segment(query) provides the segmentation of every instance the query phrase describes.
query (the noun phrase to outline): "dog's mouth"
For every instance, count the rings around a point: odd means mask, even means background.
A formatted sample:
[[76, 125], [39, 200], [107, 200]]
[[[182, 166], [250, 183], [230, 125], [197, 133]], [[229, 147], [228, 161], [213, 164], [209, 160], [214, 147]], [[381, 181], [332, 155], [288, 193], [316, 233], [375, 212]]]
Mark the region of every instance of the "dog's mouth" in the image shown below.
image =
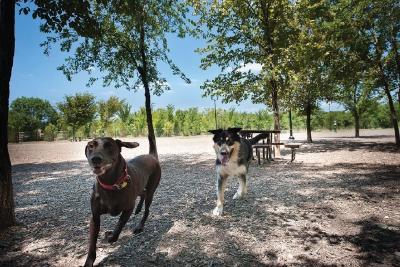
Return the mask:
[[112, 165], [112, 163], [108, 163], [110, 164], [100, 165], [96, 165], [92, 166], [92, 170], [95, 175], [100, 176], [98, 175], [103, 175]]
[[222, 151], [218, 154], [220, 154], [220, 160], [221, 164], [225, 166], [226, 165], [227, 165], [230, 159], [230, 156], [232, 152], [232, 150], [230, 151]]
[[229, 155], [227, 154], [221, 154], [221, 163], [222, 165], [226, 165], [228, 163], [229, 159]]
[[102, 174], [103, 171], [101, 166], [94, 166], [93, 169], [92, 168], [94, 174], [98, 175]]

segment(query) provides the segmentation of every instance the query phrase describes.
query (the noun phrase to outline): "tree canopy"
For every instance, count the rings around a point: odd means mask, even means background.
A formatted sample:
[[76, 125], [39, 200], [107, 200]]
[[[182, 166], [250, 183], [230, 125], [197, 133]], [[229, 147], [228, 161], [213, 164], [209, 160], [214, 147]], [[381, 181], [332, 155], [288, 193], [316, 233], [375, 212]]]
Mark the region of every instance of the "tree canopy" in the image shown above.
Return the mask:
[[[202, 87], [206, 95], [222, 96], [224, 102], [241, 101], [250, 97], [256, 103], [264, 103], [273, 108], [275, 122], [275, 128], [279, 129], [279, 96], [285, 88], [282, 82], [288, 74], [282, 63], [288, 59], [289, 46], [295, 36], [292, 18], [293, 6], [291, 2], [283, 0], [275, 1], [253, 1], [231, 0], [227, 1], [213, 1], [207, 2], [193, 1], [194, 6], [199, 15], [200, 25], [205, 25], [206, 29], [203, 34], [207, 41], [207, 45], [197, 51], [204, 55], [200, 66], [205, 69], [214, 65], [220, 67], [221, 71], [219, 75], [211, 80], [207, 80]], [[256, 67], [257, 71], [252, 71], [250, 67]]]
[[391, 0], [373, 1], [361, 0], [355, 1], [344, 0], [332, 3], [331, 10], [334, 17], [328, 28], [330, 38], [327, 40], [333, 44], [335, 54], [339, 55], [336, 62], [332, 60], [338, 83], [347, 87], [351, 87], [360, 86], [361, 82], [367, 82], [372, 88], [380, 90], [386, 97], [395, 134], [396, 145], [400, 145], [400, 136], [398, 124], [398, 115], [394, 106], [392, 92], [399, 88], [399, 77], [398, 73], [400, 61], [397, 61], [399, 52], [398, 44], [400, 36], [400, 6], [397, 1]]
[[[146, 109], [150, 148], [150, 153], [157, 154], [151, 111], [150, 93], [160, 95], [165, 90], [170, 89], [169, 85], [158, 70], [157, 65], [161, 62], [168, 64], [173, 74], [180, 76], [185, 82], [191, 82], [173, 62], [168, 55], [167, 33], [175, 33], [182, 38], [187, 30], [185, 15], [188, 11], [188, 6], [181, 2], [164, 0], [112, 1], [50, 1], [34, 0], [38, 7], [32, 14], [44, 20], [41, 30], [50, 34], [44, 44], [46, 53], [52, 44], [59, 42], [63, 51], [75, 50], [74, 55], [67, 58], [65, 64], [59, 68], [69, 78], [81, 71], [86, 71], [92, 75], [88, 82], [89, 86], [102, 77], [103, 86], [123, 87], [130, 90], [136, 90], [144, 88], [146, 101], [145, 105]], [[97, 78], [96, 74], [102, 76]]]
[[32, 131], [40, 129], [44, 130], [45, 125], [49, 123], [55, 124], [57, 120], [57, 114], [55, 110], [49, 102], [49, 101], [38, 98], [30, 97], [19, 97], [12, 102], [10, 106], [9, 125], [13, 128], [18, 131]]
[[73, 138], [75, 141], [75, 134], [77, 129], [82, 126], [93, 121], [95, 114], [96, 110], [96, 106], [94, 100], [94, 96], [87, 93], [79, 93], [69, 96], [65, 96], [63, 102], [57, 104], [57, 106], [60, 111], [63, 122], [72, 128]]

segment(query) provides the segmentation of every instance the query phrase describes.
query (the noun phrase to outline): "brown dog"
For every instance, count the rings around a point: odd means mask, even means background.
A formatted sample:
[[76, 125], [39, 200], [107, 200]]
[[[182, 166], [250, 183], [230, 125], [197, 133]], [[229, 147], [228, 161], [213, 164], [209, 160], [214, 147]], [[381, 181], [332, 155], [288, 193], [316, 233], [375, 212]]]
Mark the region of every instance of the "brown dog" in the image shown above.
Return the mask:
[[100, 215], [105, 214], [109, 214], [113, 216], [121, 215], [113, 232], [106, 232], [106, 239], [111, 243], [117, 241], [122, 229], [132, 214], [137, 196], [140, 196], [140, 200], [136, 209], [135, 214], [139, 214], [144, 201], [145, 205], [144, 215], [138, 226], [134, 228], [134, 233], [138, 233], [142, 231], [146, 220], [149, 214], [149, 208], [152, 202], [153, 195], [159, 183], [161, 175], [161, 169], [158, 161], [153, 155], [143, 155], [136, 157], [127, 163], [121, 154], [121, 147], [134, 148], [140, 144], [133, 142], [124, 142], [105, 137], [107, 138], [97, 138], [87, 143], [85, 154], [92, 169], [97, 178], [93, 190], [91, 198], [91, 205], [92, 217], [90, 221], [90, 239], [88, 255], [84, 266], [93, 266], [96, 256], [96, 244], [100, 227]]

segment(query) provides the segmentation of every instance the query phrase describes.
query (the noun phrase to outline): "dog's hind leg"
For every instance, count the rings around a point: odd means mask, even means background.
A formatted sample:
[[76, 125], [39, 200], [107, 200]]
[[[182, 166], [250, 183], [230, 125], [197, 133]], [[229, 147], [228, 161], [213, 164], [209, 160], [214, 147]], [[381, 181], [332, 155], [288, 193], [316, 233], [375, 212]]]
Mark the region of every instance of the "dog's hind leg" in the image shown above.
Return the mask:
[[[149, 214], [149, 208], [152, 202], [153, 198], [154, 191], [152, 192], [145, 191], [145, 197], [143, 197], [145, 205], [145, 208], [143, 216], [139, 224], [134, 229], [134, 233], [136, 234], [142, 232], [144, 228], [145, 223]], [[142, 198], [141, 199], [142, 201]]]
[[140, 199], [135, 211], [135, 215], [138, 215], [136, 214], [140, 213], [141, 210], [143, 205], [144, 199], [145, 199], [144, 196], [140, 196]]
[[245, 174], [241, 174], [239, 177], [239, 186], [237, 191], [233, 197], [233, 199], [243, 198], [247, 193], [247, 178]]
[[145, 208], [144, 213], [142, 218], [140, 222], [134, 229], [134, 234], [139, 233], [143, 231], [145, 223], [149, 214], [149, 209], [153, 199], [153, 197], [159, 183], [161, 175], [161, 170], [159, 166], [158, 167], [154, 173], [150, 176], [149, 180], [143, 195], [140, 200], [141, 203], [138, 204], [142, 204], [144, 200]]
[[133, 207], [132, 209], [123, 211], [115, 228], [114, 231], [107, 231], [106, 234], [106, 238], [109, 243], [111, 243], [117, 241], [122, 230], [122, 229], [129, 219], [133, 211]]
[[217, 175], [217, 201], [216, 206], [213, 211], [213, 215], [219, 216], [222, 215], [223, 211], [224, 197], [224, 192], [227, 179], [227, 177], [225, 176]]

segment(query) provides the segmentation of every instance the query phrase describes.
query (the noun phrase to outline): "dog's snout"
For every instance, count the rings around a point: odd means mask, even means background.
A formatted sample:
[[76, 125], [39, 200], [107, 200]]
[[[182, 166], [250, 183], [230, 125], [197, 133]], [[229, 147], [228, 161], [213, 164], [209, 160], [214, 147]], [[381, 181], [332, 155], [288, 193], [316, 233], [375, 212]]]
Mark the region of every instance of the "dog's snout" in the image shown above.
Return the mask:
[[220, 154], [223, 155], [223, 156], [228, 154], [228, 152], [226, 151], [221, 151]]
[[96, 164], [100, 164], [102, 162], [102, 158], [98, 156], [94, 156], [94, 158], [93, 156], [91, 160], [92, 162], [92, 163]]

